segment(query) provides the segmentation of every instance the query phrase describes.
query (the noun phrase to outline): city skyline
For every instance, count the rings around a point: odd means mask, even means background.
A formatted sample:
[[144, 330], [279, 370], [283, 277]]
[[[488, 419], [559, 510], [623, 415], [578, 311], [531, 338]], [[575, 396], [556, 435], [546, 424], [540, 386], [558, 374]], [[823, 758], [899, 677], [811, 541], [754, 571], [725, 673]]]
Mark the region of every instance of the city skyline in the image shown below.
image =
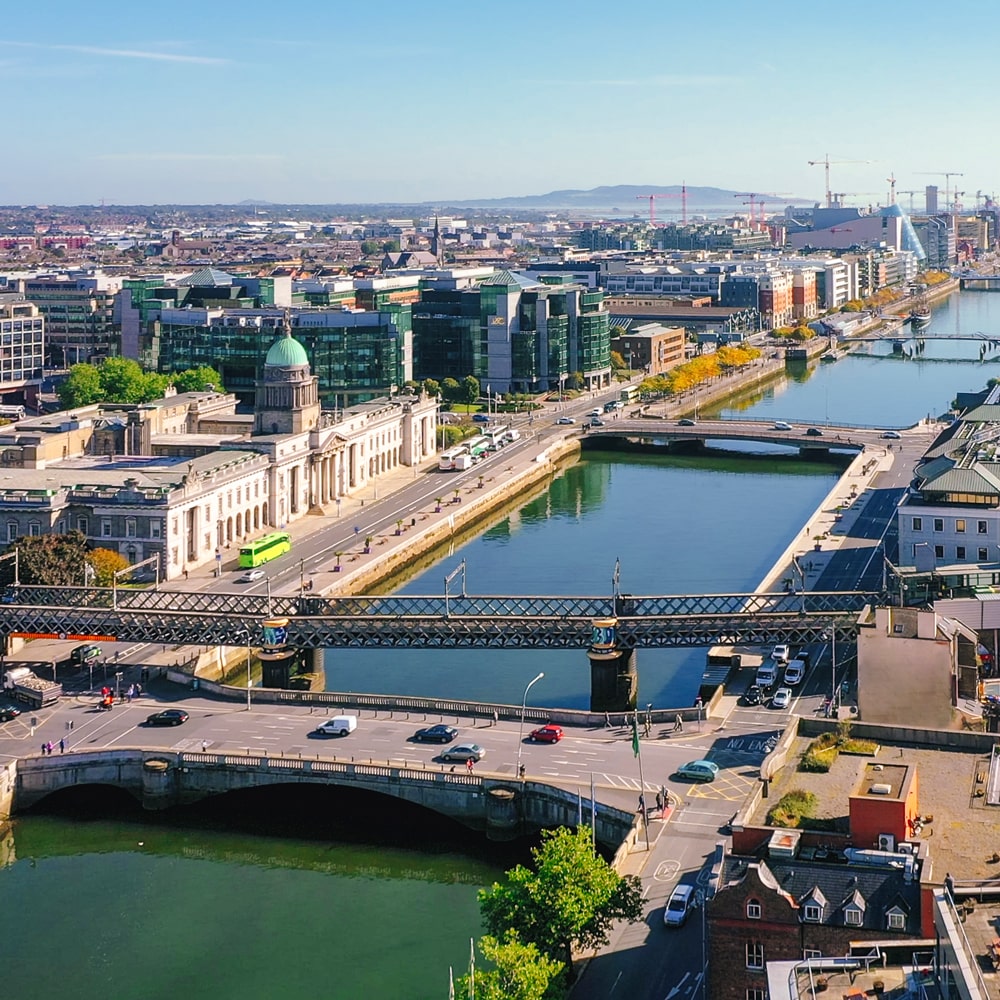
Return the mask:
[[[47, 21], [22, 6], [9, 12], [0, 49], [10, 143], [0, 204], [231, 204], [250, 199], [280, 203], [428, 203], [531, 195], [620, 184], [712, 186], [821, 201], [825, 196], [824, 168], [808, 163], [830, 157], [831, 189], [857, 196], [854, 203], [886, 202], [891, 174], [900, 190], [946, 185], [943, 169], [969, 205], [977, 191], [992, 193], [994, 149], [983, 137], [977, 101], [913, 86], [941, 11], [923, 0], [909, 5], [905, 24], [894, 11], [850, 0], [838, 6], [834, 27], [830, 13], [776, 0], [751, 15], [736, 1], [674, 9], [638, 0], [616, 19], [592, 0], [536, 6], [517, 0], [471, 17], [467, 5], [441, 0], [415, 8], [396, 2], [339, 9], [306, 0], [280, 20], [260, 0], [207, 7], [181, 0], [164, 11], [103, 0]], [[963, 0], [949, 9], [949, 23], [973, 25], [982, 5]], [[947, 151], [929, 140], [947, 121]]]

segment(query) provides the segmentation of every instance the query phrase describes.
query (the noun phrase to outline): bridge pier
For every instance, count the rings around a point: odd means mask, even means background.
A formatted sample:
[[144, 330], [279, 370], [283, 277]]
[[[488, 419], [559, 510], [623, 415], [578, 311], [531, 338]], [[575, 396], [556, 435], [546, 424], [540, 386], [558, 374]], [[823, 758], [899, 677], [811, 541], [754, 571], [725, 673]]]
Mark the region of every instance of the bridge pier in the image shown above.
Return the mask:
[[618, 712], [634, 710], [636, 706], [637, 690], [637, 654], [633, 649], [607, 651], [588, 650], [591, 670], [591, 711], [613, 711]]

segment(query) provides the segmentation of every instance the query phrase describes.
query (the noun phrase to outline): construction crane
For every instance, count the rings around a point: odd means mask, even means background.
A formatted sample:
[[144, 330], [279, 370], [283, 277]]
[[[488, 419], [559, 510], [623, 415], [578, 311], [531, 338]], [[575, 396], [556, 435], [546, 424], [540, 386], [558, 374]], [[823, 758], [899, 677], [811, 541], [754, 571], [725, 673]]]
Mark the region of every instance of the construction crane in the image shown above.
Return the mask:
[[833, 207], [830, 185], [830, 165], [871, 163], [871, 160], [830, 160], [828, 152], [823, 160], [813, 161], [807, 161], [809, 165], [823, 165], [825, 168], [825, 179], [826, 207], [829, 208]]
[[[735, 194], [734, 197], [750, 199], [742, 203], [750, 206], [750, 226], [753, 228], [758, 225], [763, 227], [764, 221], [764, 197], [778, 198], [783, 197], [791, 197], [786, 193], [775, 193], [771, 192], [755, 193], [744, 192]], [[755, 205], [759, 209], [759, 213], [755, 213]]]
[[960, 197], [965, 195], [966, 191], [960, 191], [956, 190], [953, 195], [952, 211], [956, 214], [962, 211], [963, 206], [960, 201]]
[[649, 222], [651, 227], [656, 226], [655, 207], [655, 200], [661, 198], [681, 198], [682, 212], [682, 224], [687, 225], [687, 199], [686, 182], [682, 182], [681, 192], [658, 193], [645, 195], [636, 195], [636, 199], [648, 199], [649, 203]]
[[843, 199], [848, 196], [855, 197], [865, 197], [877, 194], [876, 192], [831, 192], [833, 203], [830, 207], [843, 207]]
[[896, 204], [896, 192], [895, 188], [896, 184], [896, 179], [893, 171], [886, 180], [890, 185], [889, 196], [889, 205], [893, 205]]
[[909, 195], [910, 199], [909, 214], [912, 216], [914, 212], [914, 195], [923, 192], [919, 190], [902, 190], [898, 193], [902, 194]]
[[957, 176], [964, 176], [964, 173], [951, 171], [937, 171], [935, 172], [921, 172], [921, 175], [928, 176], [944, 176], [946, 180], [945, 197], [945, 205], [948, 206], [949, 204], [950, 178]]

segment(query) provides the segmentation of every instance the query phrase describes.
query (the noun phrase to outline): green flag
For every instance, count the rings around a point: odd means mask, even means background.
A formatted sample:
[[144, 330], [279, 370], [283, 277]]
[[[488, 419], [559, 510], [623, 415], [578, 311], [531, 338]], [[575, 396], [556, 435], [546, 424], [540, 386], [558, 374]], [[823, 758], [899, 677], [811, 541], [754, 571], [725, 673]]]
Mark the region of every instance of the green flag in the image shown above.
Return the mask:
[[632, 722], [632, 747], [634, 756], [638, 757], [640, 750], [639, 738], [637, 722], [637, 718], [634, 714]]

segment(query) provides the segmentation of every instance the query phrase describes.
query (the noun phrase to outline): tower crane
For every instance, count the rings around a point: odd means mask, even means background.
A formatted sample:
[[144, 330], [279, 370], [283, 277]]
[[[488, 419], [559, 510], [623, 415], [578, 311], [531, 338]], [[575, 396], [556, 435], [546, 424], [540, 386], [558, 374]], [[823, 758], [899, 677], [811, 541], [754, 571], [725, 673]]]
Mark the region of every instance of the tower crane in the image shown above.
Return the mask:
[[807, 161], [809, 165], [823, 165], [825, 168], [825, 180], [826, 208], [832, 207], [832, 198], [830, 186], [830, 164], [851, 164], [870, 163], [870, 160], [830, 160], [828, 152], [822, 160], [812, 161]]
[[953, 192], [954, 198], [953, 196], [952, 211], [956, 214], [961, 212], [963, 207], [960, 201], [960, 197], [965, 195], [966, 191], [959, 191], [957, 190]]
[[[766, 197], [778, 198], [783, 197], [791, 197], [786, 193], [775, 193], [771, 192], [757, 193], [745, 192], [734, 194], [734, 197], [741, 198], [746, 198], [749, 200], [742, 203], [750, 206], [750, 225], [752, 229], [758, 224], [762, 226], [764, 221], [763, 217], [764, 199]], [[759, 213], [755, 213], [755, 204], [759, 210]]]
[[909, 214], [912, 216], [914, 212], [914, 195], [922, 192], [918, 190], [902, 190], [898, 193], [908, 195], [910, 199]]
[[649, 203], [649, 220], [650, 226], [656, 226], [655, 207], [655, 200], [661, 198], [681, 198], [682, 214], [682, 224], [687, 225], [687, 199], [686, 182], [682, 182], [681, 193], [671, 192], [659, 193], [644, 195], [635, 195], [636, 199], [648, 199]]
[[945, 205], [948, 206], [949, 204], [950, 178], [957, 176], [964, 176], [964, 173], [951, 171], [937, 171], [935, 172], [922, 172], [922, 175], [929, 176], [944, 176], [946, 180], [945, 197]]
[[848, 196], [855, 197], [865, 197], [877, 194], [876, 192], [832, 192], [831, 196], [833, 200], [831, 207], [843, 207], [843, 199]]
[[893, 171], [886, 180], [890, 184], [889, 199], [889, 204], [893, 206], [896, 202], [896, 179]]

